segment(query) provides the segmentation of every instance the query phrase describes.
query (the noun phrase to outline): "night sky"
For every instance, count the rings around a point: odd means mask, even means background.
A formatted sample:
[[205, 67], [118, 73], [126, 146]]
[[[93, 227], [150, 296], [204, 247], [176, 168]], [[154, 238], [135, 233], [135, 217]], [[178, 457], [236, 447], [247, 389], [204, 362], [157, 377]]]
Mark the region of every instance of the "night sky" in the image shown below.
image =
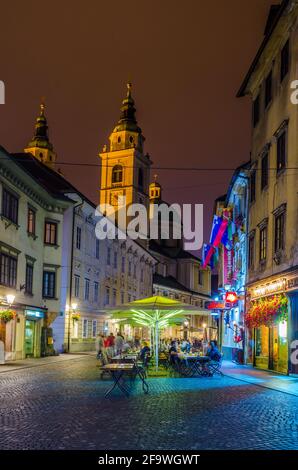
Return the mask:
[[[0, 144], [10, 151], [21, 151], [32, 136], [41, 97], [45, 97], [51, 138], [60, 162], [75, 162], [98, 163], [97, 155], [107, 141], [108, 136], [119, 117], [119, 109], [126, 90], [126, 81], [132, 81], [138, 121], [146, 138], [145, 148], [156, 166], [221, 167], [234, 168], [249, 159], [250, 143], [250, 99], [236, 99], [235, 95], [262, 39], [271, 0], [186, 0], [182, 2], [174, 0], [112, 0], [82, 0], [41, 2], [36, 0], [10, 0], [1, 2], [0, 57], [0, 78], [6, 84], [6, 104], [0, 106]], [[231, 171], [186, 172], [154, 170], [164, 189], [163, 198], [170, 202], [204, 203], [205, 233], [208, 237], [213, 202], [216, 197], [226, 192]], [[60, 165], [65, 176], [96, 203], [98, 201], [99, 169]]]

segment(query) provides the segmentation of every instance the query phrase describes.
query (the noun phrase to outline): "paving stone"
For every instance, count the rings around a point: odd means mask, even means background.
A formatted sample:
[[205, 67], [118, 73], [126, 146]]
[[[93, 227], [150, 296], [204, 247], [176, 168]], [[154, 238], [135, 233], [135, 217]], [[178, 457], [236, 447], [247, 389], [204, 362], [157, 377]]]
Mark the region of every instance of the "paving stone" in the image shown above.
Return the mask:
[[196, 378], [153, 378], [148, 380], [151, 392], [145, 396], [138, 381], [129, 399], [118, 393], [106, 400], [103, 395], [111, 383], [107, 380], [99, 380], [99, 372], [94, 358], [88, 356], [78, 360], [10, 372], [0, 375], [0, 449], [96, 449], [100, 450], [117, 449], [167, 449], [171, 450], [188, 449], [192, 450], [209, 449], [297, 449], [298, 423], [297, 416], [298, 398], [281, 392], [263, 388], [228, 377]]

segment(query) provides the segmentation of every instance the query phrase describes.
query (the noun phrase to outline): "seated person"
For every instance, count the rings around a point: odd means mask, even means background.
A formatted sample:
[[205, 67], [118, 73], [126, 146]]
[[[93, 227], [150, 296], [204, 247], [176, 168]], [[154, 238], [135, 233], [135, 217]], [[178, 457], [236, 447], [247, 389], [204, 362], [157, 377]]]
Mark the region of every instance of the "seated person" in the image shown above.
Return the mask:
[[220, 362], [221, 354], [219, 350], [215, 341], [214, 341], [209, 342], [209, 343], [206, 355], [210, 358], [210, 360], [218, 362], [219, 360]]
[[127, 340], [126, 342], [124, 342], [122, 349], [122, 353], [127, 353], [131, 350], [131, 346]]
[[144, 342], [141, 350], [139, 356], [141, 360], [144, 364], [147, 362], [147, 359], [150, 354], [150, 348], [147, 342]]
[[178, 356], [178, 352], [177, 345], [176, 341], [172, 341], [171, 344], [171, 346], [169, 350], [169, 359], [171, 364], [174, 364], [180, 361], [180, 360]]

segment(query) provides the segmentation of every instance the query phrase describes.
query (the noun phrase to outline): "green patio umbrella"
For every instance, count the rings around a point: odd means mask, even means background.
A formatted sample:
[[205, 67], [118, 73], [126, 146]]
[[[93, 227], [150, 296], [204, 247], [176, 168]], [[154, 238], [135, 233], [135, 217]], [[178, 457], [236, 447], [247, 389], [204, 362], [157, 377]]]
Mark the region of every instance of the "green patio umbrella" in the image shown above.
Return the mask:
[[204, 309], [199, 309], [193, 306], [161, 296], [155, 296], [134, 301], [117, 308], [110, 309], [111, 317], [116, 320], [122, 321], [135, 326], [141, 326], [150, 328], [153, 333], [155, 357], [156, 368], [158, 369], [159, 335], [160, 330], [174, 324], [182, 323], [185, 319], [186, 315], [202, 313], [206, 314], [208, 311]]

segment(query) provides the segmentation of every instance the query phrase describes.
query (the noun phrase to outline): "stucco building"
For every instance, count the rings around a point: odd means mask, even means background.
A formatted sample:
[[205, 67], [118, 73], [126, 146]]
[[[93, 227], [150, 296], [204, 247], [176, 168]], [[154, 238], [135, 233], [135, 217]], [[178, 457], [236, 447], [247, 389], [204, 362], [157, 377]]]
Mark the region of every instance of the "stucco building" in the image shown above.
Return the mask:
[[266, 25], [264, 39], [242, 84], [238, 93], [239, 97], [249, 95], [252, 101], [252, 126], [250, 183], [249, 205], [247, 303], [246, 320], [250, 337], [251, 352], [250, 360], [257, 367], [283, 372], [298, 372], [297, 365], [293, 364], [290, 359], [292, 341], [298, 338], [298, 251], [297, 228], [298, 224], [297, 185], [298, 151], [297, 131], [298, 127], [298, 107], [291, 98], [293, 92], [292, 81], [297, 80], [298, 34], [298, 2], [294, 0], [285, 0], [272, 8]]
[[[15, 360], [27, 357], [36, 357], [53, 351], [51, 331], [47, 328], [60, 311], [60, 290], [63, 261], [63, 243], [64, 215], [73, 205], [72, 201], [59, 191], [59, 185], [54, 171], [44, 173], [45, 166], [30, 154], [10, 154], [1, 146], [0, 151], [0, 252], [0, 314], [8, 310], [14, 313], [14, 317], [8, 322], [1, 321], [1, 339], [5, 342], [6, 359]], [[8, 306], [7, 295], [13, 295], [13, 300]]]

